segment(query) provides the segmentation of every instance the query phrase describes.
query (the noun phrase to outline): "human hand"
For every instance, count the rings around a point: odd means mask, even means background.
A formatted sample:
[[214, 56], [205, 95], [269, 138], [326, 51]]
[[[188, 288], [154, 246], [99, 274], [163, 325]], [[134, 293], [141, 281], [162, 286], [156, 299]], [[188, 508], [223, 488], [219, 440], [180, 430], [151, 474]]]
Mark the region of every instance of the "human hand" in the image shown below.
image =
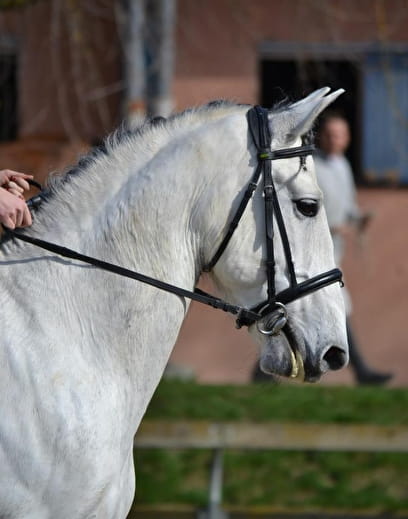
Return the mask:
[[28, 191], [30, 188], [30, 186], [26, 179], [32, 179], [34, 176], [7, 169], [4, 170], [0, 170], [0, 186], [2, 187], [12, 194], [18, 197], [24, 199], [23, 195], [24, 191]]
[[0, 187], [0, 223], [10, 229], [14, 229], [17, 227], [22, 227], [31, 225], [32, 221], [31, 214], [27, 205], [22, 197], [15, 195], [5, 189]]

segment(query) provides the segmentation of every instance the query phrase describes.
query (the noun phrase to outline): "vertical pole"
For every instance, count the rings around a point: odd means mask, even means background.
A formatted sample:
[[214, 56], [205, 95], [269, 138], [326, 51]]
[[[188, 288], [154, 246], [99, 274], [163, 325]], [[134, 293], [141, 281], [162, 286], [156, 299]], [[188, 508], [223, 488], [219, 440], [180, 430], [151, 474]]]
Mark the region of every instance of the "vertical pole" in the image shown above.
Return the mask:
[[210, 475], [209, 492], [209, 501], [207, 510], [198, 514], [198, 519], [228, 519], [228, 515], [221, 509], [222, 497], [223, 475], [223, 452], [221, 448], [214, 449]]
[[146, 90], [145, 57], [144, 41], [145, 21], [145, 0], [123, 0], [125, 18], [124, 23], [124, 39], [123, 43], [124, 51], [124, 79], [125, 83], [124, 94], [124, 114], [130, 128], [139, 126], [144, 120], [146, 113], [146, 104], [145, 100]]
[[148, 95], [148, 111], [150, 116], [160, 116], [167, 117], [171, 112], [173, 108], [173, 102], [171, 93], [171, 89], [174, 71], [174, 55], [175, 51], [174, 36], [174, 30], [176, 15], [176, 0], [150, 0], [148, 7], [149, 24], [147, 38], [147, 50], [150, 61], [148, 69], [148, 83], [147, 87]]

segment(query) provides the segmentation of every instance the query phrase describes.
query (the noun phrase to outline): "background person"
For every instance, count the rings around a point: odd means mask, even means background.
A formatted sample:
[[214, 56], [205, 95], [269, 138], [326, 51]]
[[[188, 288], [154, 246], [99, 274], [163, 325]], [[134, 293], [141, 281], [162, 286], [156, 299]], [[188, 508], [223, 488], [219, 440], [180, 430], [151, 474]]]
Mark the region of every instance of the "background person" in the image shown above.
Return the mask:
[[[345, 238], [352, 230], [360, 233], [364, 231], [370, 219], [370, 215], [361, 213], [356, 201], [356, 191], [351, 166], [344, 154], [350, 143], [350, 132], [348, 123], [343, 117], [337, 114], [329, 114], [322, 120], [318, 135], [319, 149], [314, 157], [318, 182], [324, 197], [324, 204], [331, 233], [333, 238], [335, 261], [337, 266], [341, 265], [344, 253]], [[359, 350], [353, 334], [350, 321], [351, 307], [351, 302], [347, 291], [343, 287], [343, 292], [345, 299], [347, 319], [347, 328], [350, 357], [350, 365], [354, 372], [357, 382], [361, 384], [382, 384], [388, 381], [393, 375], [377, 372], [368, 367]]]
[[0, 223], [6, 227], [12, 229], [31, 225], [32, 221], [30, 212], [24, 198], [24, 192], [31, 189], [27, 181], [34, 176], [6, 169], [0, 171]]

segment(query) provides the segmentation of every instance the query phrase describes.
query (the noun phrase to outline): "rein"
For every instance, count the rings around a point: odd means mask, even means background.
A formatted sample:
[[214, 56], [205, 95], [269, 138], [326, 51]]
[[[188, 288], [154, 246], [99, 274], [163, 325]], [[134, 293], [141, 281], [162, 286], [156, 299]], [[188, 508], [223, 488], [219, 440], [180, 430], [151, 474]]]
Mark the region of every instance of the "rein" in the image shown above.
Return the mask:
[[80, 261], [110, 272], [141, 282], [181, 297], [186, 297], [196, 301], [238, 316], [244, 315], [249, 318], [258, 318], [258, 314], [239, 306], [233, 305], [221, 299], [211, 295], [199, 289], [192, 291], [178, 287], [115, 264], [85, 255], [69, 248], [64, 247], [54, 243], [25, 235], [10, 229], [5, 228], [6, 234], [13, 238], [29, 243], [38, 247], [57, 254], [60, 256]]
[[[7, 237], [26, 242], [64, 257], [80, 261], [121, 276], [136, 280], [172, 294], [190, 299], [237, 316], [236, 323], [237, 328], [248, 327], [255, 323], [261, 333], [268, 335], [277, 335], [287, 322], [287, 313], [285, 305], [336, 282], [342, 283], [342, 272], [336, 268], [299, 283], [297, 281], [289, 243], [272, 176], [272, 161], [296, 157], [303, 159], [314, 151], [314, 146], [308, 145], [271, 151], [271, 138], [268, 122], [268, 111], [260, 106], [256, 106], [248, 111], [247, 116], [250, 133], [257, 150], [258, 164], [245, 192], [242, 200], [231, 222], [225, 235], [211, 260], [204, 268], [205, 273], [211, 271], [226, 248], [255, 190], [262, 174], [264, 185], [266, 242], [267, 258], [267, 299], [250, 309], [232, 304], [197, 288], [193, 291], [178, 287], [115, 264], [82, 254], [76, 251], [51, 242], [32, 237], [17, 231], [5, 228]], [[290, 286], [276, 295], [275, 287], [275, 268], [273, 234], [273, 219], [275, 215], [282, 242], [290, 279]], [[26, 202], [30, 209], [39, 207], [46, 197], [41, 193]], [[268, 328], [261, 328], [259, 322], [269, 313]], [[29, 182], [41, 190], [40, 185], [34, 181]]]

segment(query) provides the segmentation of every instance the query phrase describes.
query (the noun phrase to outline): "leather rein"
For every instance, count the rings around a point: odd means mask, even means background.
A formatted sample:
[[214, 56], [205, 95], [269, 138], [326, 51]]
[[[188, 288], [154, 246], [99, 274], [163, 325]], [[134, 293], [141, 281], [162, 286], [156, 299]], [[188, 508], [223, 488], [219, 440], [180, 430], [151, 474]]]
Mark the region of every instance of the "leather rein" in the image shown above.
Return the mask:
[[[297, 157], [302, 159], [313, 152], [314, 146], [308, 145], [271, 151], [271, 138], [268, 121], [268, 110], [256, 105], [248, 111], [247, 116], [250, 133], [257, 150], [258, 164], [226, 233], [210, 262], [204, 268], [205, 273], [211, 271], [226, 248], [255, 190], [262, 174], [265, 207], [267, 298], [251, 309], [232, 304], [197, 288], [193, 291], [178, 287], [115, 264], [82, 254], [76, 251], [51, 242], [32, 237], [18, 231], [6, 229], [6, 238], [14, 238], [31, 244], [64, 257], [80, 261], [96, 267], [149, 285], [178, 296], [187, 298], [237, 316], [235, 325], [239, 328], [256, 323], [259, 331], [267, 335], [277, 335], [287, 322], [287, 311], [285, 305], [336, 282], [342, 283], [342, 272], [336, 268], [313, 277], [301, 283], [297, 281], [289, 243], [272, 175], [272, 160]], [[282, 242], [290, 280], [290, 286], [278, 294], [275, 289], [275, 267], [273, 238], [274, 232], [273, 225], [274, 215], [276, 220]], [[31, 210], [39, 207], [46, 197], [41, 193], [26, 202]], [[259, 323], [268, 315], [268, 327], [262, 328]], [[38, 183], [31, 181], [30, 183], [41, 189]]]

